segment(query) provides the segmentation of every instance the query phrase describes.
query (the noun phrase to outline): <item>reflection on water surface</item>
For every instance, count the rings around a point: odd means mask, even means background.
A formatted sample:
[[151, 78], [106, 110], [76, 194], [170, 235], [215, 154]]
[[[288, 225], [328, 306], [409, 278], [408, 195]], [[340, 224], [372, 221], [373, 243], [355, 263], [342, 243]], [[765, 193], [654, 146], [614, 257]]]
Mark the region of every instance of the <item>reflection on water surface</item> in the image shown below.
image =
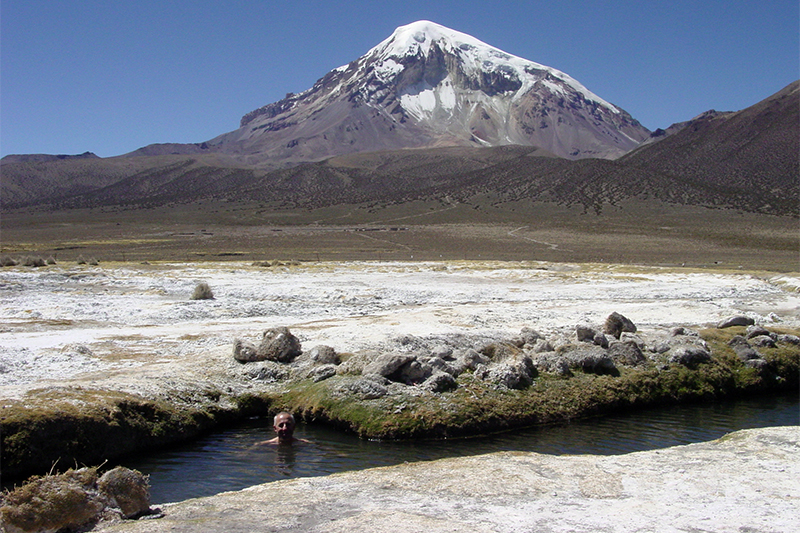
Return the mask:
[[534, 428], [475, 438], [438, 441], [390, 442], [365, 441], [321, 426], [299, 424], [296, 436], [312, 441], [289, 448], [257, 444], [273, 436], [270, 419], [253, 419], [193, 442], [143, 457], [128, 458], [121, 463], [150, 475], [152, 500], [155, 504], [215, 494], [280, 479], [326, 475], [337, 472], [410, 462], [511, 450], [556, 454], [617, 454], [654, 449], [715, 439], [731, 431], [749, 428], [800, 424], [800, 401], [796, 395], [789, 395], [701, 405], [675, 406], [578, 421], [563, 425]]

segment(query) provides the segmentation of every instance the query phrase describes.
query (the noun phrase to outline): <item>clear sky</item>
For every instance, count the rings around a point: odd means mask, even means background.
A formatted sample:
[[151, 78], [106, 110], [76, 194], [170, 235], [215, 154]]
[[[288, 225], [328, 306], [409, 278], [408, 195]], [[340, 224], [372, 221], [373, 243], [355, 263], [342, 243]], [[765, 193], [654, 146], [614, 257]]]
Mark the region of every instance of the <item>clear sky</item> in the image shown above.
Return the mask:
[[356, 59], [391, 34], [396, 27], [424, 18], [465, 33], [507, 52], [566, 72], [600, 97], [622, 108], [651, 130], [694, 117], [708, 109], [739, 110], [766, 98], [800, 77], [800, 9], [798, 0], [554, 0], [550, 1], [408, 0], [391, 2], [354, 0], [332, 2], [243, 0], [1, 0], [0, 15], [0, 153], [74, 154], [90, 151], [104, 157], [122, 154], [155, 142], [201, 142], [237, 128], [242, 114], [282, 98], [287, 92], [302, 92], [332, 69]]

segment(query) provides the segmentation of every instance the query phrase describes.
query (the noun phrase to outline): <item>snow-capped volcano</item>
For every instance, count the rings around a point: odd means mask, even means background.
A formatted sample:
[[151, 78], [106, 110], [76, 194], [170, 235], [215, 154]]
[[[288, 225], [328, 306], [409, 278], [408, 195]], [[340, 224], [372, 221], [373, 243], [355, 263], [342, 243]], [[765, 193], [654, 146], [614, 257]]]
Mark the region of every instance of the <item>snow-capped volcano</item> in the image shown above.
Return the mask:
[[392, 35], [358, 59], [329, 72], [310, 89], [252, 111], [243, 117], [239, 129], [209, 141], [208, 146], [243, 157], [248, 163], [312, 161], [346, 153], [418, 147], [527, 145], [540, 147], [560, 156], [576, 159], [590, 157], [616, 158], [646, 139], [650, 132], [624, 111], [600, 98], [564, 72], [508, 54], [475, 38], [428, 21], [421, 21], [397, 28]]

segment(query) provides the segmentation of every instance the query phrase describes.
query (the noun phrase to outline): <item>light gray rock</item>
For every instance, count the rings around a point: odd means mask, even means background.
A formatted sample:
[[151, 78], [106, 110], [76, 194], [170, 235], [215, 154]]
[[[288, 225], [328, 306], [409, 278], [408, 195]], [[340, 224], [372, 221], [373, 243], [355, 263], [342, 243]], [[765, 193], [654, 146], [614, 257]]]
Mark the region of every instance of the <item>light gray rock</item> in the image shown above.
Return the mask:
[[313, 365], [339, 365], [341, 362], [340, 358], [334, 348], [324, 345], [317, 345], [307, 352], [305, 352], [297, 359], [305, 361]]
[[533, 361], [535, 366], [539, 372], [545, 372], [554, 374], [565, 377], [568, 377], [573, 375], [570, 369], [567, 360], [555, 352], [551, 351], [538, 354]]
[[310, 379], [315, 382], [319, 382], [332, 377], [336, 375], [336, 366], [332, 364], [326, 364], [328, 365], [313, 366], [308, 372], [306, 376]]
[[475, 370], [479, 364], [487, 365], [491, 361], [488, 357], [473, 349], [467, 349], [457, 354], [455, 361], [452, 366], [455, 377], [468, 370]]
[[403, 366], [412, 361], [416, 360], [416, 356], [410, 354], [394, 353], [389, 353], [378, 356], [375, 360], [364, 367], [362, 373], [365, 374], [376, 374], [387, 378], [399, 370]]
[[342, 392], [353, 394], [363, 399], [378, 399], [388, 394], [388, 388], [374, 380], [364, 377], [356, 380], [345, 385], [339, 389]]

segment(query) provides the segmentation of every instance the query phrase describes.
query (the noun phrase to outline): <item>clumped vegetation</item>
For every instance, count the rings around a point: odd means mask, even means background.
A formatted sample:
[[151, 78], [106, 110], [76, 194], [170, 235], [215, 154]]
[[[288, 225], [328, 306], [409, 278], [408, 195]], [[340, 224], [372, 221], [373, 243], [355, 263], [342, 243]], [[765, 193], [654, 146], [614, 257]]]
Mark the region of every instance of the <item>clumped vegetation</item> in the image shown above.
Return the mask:
[[23, 263], [24, 266], [33, 267], [42, 267], [46, 266], [46, 262], [43, 258], [39, 257], [27, 256]]
[[61, 474], [50, 474], [31, 478], [21, 486], [5, 493], [0, 498], [0, 516], [4, 525], [14, 531], [70, 531], [96, 522], [102, 518], [130, 518], [150, 512], [149, 479], [139, 472], [122, 467], [114, 468], [101, 476], [96, 467], [76, 469], [71, 469]]
[[201, 283], [197, 284], [190, 299], [193, 300], [207, 300], [214, 299], [214, 295], [212, 290], [206, 281]]

